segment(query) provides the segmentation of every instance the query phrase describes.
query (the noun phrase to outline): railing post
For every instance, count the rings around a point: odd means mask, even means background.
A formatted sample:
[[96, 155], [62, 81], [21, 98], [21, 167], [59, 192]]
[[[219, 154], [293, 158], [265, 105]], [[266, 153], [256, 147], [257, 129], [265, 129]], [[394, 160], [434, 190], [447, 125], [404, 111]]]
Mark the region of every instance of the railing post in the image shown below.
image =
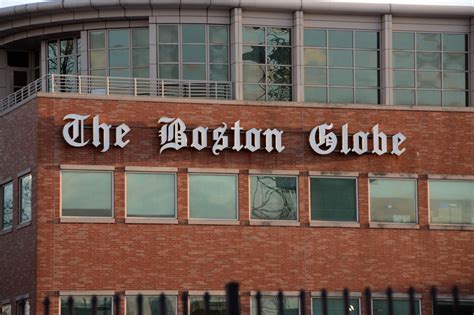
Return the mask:
[[80, 74], [78, 77], [78, 89], [79, 89], [78, 93], [81, 94], [82, 94], [82, 77]]
[[162, 78], [161, 83], [161, 95], [163, 99], [165, 95], [165, 89], [164, 91], [165, 87], [164, 80]]
[[53, 94], [55, 93], [54, 89], [55, 91], [54, 86], [55, 82], [54, 78], [55, 80], [55, 75], [53, 74], [51, 74], [51, 93]]
[[138, 79], [134, 78], [134, 96], [137, 96], [137, 80]]
[[188, 97], [191, 98], [191, 81], [188, 81]]
[[110, 95], [110, 81], [108, 75], [106, 78], [106, 95]]
[[215, 98], [218, 99], [218, 93], [217, 82], [215, 82]]

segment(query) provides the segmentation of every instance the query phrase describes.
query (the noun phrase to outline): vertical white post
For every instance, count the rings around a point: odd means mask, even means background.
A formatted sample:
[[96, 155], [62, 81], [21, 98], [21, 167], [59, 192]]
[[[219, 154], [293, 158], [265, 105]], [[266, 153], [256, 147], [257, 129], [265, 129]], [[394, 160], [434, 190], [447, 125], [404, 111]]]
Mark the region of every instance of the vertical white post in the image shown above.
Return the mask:
[[79, 94], [82, 94], [82, 77], [80, 74], [78, 77], [78, 86]]
[[304, 20], [303, 11], [295, 11], [293, 16], [293, 20], [292, 57], [293, 67], [292, 72], [293, 76], [292, 93], [292, 97], [293, 101], [300, 102], [304, 102]]
[[86, 31], [81, 31], [80, 35], [81, 45], [80, 44], [81, 52], [80, 50], [81, 57], [80, 55], [81, 61], [81, 67], [79, 70], [79, 74], [83, 76], [87, 76], [88, 74], [88, 32]]
[[51, 93], [55, 94], [53, 93], [55, 93], [55, 87], [54, 89], [55, 83], [55, 75], [53, 74], [51, 74]]
[[164, 80], [161, 80], [161, 95], [163, 99], [165, 95], [165, 87]]
[[233, 84], [233, 98], [237, 100], [243, 100], [243, 73], [242, 50], [242, 8], [234, 8], [231, 12], [230, 37], [231, 61], [231, 80]]
[[137, 78], [134, 78], [134, 96], [137, 96]]
[[110, 95], [110, 77], [107, 76], [106, 79], [106, 95]]
[[470, 21], [469, 43], [469, 63], [468, 61], [469, 68], [468, 66], [469, 72], [469, 96], [468, 100], [469, 102], [468, 106], [474, 106], [474, 18], [471, 18]]
[[380, 84], [381, 92], [381, 104], [389, 105], [393, 105], [393, 88], [392, 55], [392, 15], [386, 13], [382, 18], [381, 45], [380, 49], [381, 59], [381, 80]]

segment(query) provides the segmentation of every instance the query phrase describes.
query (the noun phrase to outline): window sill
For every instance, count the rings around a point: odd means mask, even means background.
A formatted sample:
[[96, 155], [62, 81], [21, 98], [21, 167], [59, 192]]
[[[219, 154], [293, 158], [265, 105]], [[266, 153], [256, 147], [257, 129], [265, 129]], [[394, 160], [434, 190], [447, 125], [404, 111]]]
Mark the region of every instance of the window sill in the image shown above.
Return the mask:
[[110, 224], [111, 223], [115, 223], [115, 219], [113, 218], [104, 218], [86, 217], [61, 217], [60, 220], [61, 223], [106, 223]]
[[250, 225], [257, 226], [300, 226], [300, 222], [299, 221], [289, 220], [250, 220]]
[[429, 227], [430, 230], [474, 230], [474, 224], [471, 225], [467, 224], [430, 224]]
[[30, 219], [29, 221], [23, 222], [17, 225], [16, 227], [17, 231], [19, 229], [21, 229], [25, 227], [30, 226], [32, 221]]
[[238, 225], [241, 223], [237, 220], [217, 220], [197, 219], [189, 219], [188, 222], [188, 224], [204, 225]]
[[129, 217], [125, 218], [125, 223], [130, 224], [178, 224], [178, 220], [173, 218], [174, 219], [158, 218], [137, 217]]
[[0, 235], [3, 235], [11, 233], [13, 230], [13, 229], [11, 226], [10, 228], [2, 230], [1, 232], [0, 230]]
[[310, 224], [311, 227], [335, 227], [354, 228], [360, 228], [360, 224], [359, 222], [341, 221], [311, 221]]
[[386, 222], [388, 223], [376, 222], [372, 222], [370, 223], [369, 224], [369, 228], [379, 228], [384, 229], [382, 228], [397, 229], [418, 229], [420, 228], [418, 224], [412, 223], [394, 223]]

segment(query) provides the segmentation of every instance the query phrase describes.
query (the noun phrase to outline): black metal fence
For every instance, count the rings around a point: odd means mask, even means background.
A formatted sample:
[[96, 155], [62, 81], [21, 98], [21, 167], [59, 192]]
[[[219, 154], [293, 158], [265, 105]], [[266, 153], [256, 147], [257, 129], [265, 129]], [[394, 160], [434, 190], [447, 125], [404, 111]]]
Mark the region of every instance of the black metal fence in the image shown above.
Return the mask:
[[[241, 312], [240, 307], [239, 284], [235, 282], [231, 282], [226, 285], [226, 315], [240, 315]], [[459, 289], [455, 287], [451, 291], [452, 299], [452, 307], [449, 315], [462, 315], [460, 307]], [[405, 315], [418, 315], [415, 289], [411, 287], [407, 290], [409, 306], [409, 312]], [[366, 288], [363, 294], [365, 302], [365, 311], [360, 314], [369, 315], [373, 315], [372, 310], [372, 293], [370, 288]], [[387, 315], [394, 315], [393, 290], [389, 287], [385, 292], [385, 297], [387, 304]], [[318, 313], [322, 315], [328, 315], [328, 294], [327, 290], [323, 289], [320, 294], [321, 304], [321, 309]], [[346, 288], [342, 291], [342, 296], [344, 307], [344, 315], [350, 315], [350, 291]], [[433, 315], [443, 315], [446, 313], [438, 314], [438, 292], [435, 286], [431, 288], [431, 297], [433, 309]], [[285, 315], [284, 296], [283, 291], [279, 291], [277, 295], [277, 315]], [[299, 315], [306, 315], [306, 291], [302, 290], [299, 293]], [[204, 307], [202, 315], [211, 315], [211, 305], [210, 307], [211, 296], [207, 291], [203, 296]], [[186, 291], [181, 294], [182, 309], [181, 310], [182, 315], [189, 315], [188, 304], [189, 293]], [[121, 302], [122, 296], [118, 293], [114, 295], [113, 301], [114, 305], [113, 309], [114, 315], [120, 315], [121, 309]], [[162, 293], [159, 297], [159, 311], [158, 315], [167, 315], [167, 309], [166, 296]], [[255, 295], [256, 311], [256, 315], [263, 315], [262, 306], [262, 294], [259, 290]], [[143, 300], [143, 295], [139, 294], [136, 298], [136, 315], [144, 315]], [[74, 315], [74, 298], [70, 295], [67, 300], [67, 314], [61, 315]], [[91, 301], [91, 315], [98, 315], [97, 296], [92, 296]], [[51, 302], [49, 297], [46, 297], [43, 302], [44, 310], [44, 315], [50, 315]]]

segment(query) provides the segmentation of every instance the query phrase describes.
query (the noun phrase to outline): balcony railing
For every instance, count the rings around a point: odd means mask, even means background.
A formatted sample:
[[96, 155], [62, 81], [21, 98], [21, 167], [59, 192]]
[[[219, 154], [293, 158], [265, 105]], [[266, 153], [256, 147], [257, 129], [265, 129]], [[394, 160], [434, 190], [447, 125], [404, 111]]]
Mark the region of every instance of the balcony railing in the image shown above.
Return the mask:
[[38, 92], [46, 92], [54, 94], [72, 93], [79, 94], [110, 95], [135, 96], [149, 96], [166, 98], [170, 97], [185, 98], [224, 99], [232, 99], [232, 86], [231, 82], [225, 81], [201, 81], [169, 80], [142, 78], [132, 78], [110, 77], [71, 75], [49, 74], [32, 82], [14, 93], [6, 97], [0, 101], [0, 115], [3, 113], [12, 109], [24, 101], [34, 96]]

